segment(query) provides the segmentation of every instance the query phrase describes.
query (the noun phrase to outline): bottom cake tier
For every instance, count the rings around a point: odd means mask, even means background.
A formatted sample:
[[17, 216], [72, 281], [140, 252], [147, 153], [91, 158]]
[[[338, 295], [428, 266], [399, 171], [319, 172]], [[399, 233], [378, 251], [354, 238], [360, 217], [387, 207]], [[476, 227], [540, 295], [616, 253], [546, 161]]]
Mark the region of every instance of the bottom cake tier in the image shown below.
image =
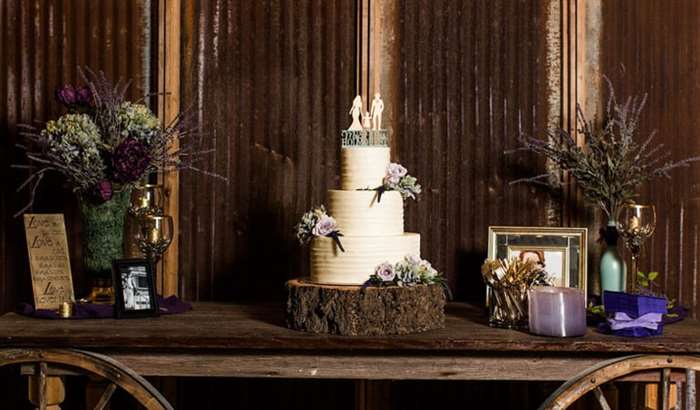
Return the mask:
[[313, 240], [311, 245], [310, 278], [312, 282], [322, 284], [347, 285], [359, 285], [365, 283], [378, 265], [384, 262], [394, 263], [408, 255], [420, 256], [420, 235], [416, 233], [405, 233], [401, 235], [364, 237], [354, 236], [341, 237], [341, 242], [346, 252], [342, 252], [334, 241], [327, 237], [318, 237]]

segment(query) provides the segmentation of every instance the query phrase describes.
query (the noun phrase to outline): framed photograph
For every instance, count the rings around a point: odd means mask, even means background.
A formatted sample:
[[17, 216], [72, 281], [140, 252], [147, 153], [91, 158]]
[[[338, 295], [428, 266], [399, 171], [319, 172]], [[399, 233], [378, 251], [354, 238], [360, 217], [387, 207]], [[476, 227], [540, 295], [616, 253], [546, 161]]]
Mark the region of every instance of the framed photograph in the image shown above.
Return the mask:
[[117, 318], [157, 316], [159, 311], [156, 295], [155, 284], [152, 265], [147, 259], [122, 259], [113, 261], [113, 278], [115, 297], [115, 314]]
[[587, 228], [549, 227], [525, 227], [493, 226], [489, 229], [488, 259], [517, 258], [536, 261], [545, 270], [555, 286], [580, 288], [586, 296], [587, 286]]

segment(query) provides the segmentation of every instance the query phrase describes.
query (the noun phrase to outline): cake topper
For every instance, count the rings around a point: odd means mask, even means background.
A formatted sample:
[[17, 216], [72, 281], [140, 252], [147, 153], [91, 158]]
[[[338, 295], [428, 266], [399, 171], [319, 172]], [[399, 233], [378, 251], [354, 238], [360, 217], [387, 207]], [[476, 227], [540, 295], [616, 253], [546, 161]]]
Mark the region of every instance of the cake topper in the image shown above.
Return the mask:
[[362, 111], [362, 97], [358, 94], [353, 101], [353, 104], [348, 114], [351, 115], [353, 120], [351, 124], [347, 130], [363, 130], [362, 124], [360, 122], [360, 118]]
[[365, 113], [363, 116], [363, 127], [365, 130], [369, 130], [372, 129], [372, 118], [369, 112], [365, 112]]
[[381, 118], [384, 108], [384, 104], [379, 93], [376, 93], [372, 102], [370, 112], [363, 111], [363, 101], [361, 95], [357, 95], [354, 99], [349, 114], [352, 118], [352, 122], [348, 128], [341, 130], [341, 142], [343, 147], [358, 146], [374, 146], [385, 147], [389, 146], [388, 130], [381, 129]]
[[383, 101], [381, 99], [380, 93], [376, 93], [372, 102], [371, 109], [371, 114], [373, 125], [373, 130], [381, 130], [381, 118], [384, 107]]

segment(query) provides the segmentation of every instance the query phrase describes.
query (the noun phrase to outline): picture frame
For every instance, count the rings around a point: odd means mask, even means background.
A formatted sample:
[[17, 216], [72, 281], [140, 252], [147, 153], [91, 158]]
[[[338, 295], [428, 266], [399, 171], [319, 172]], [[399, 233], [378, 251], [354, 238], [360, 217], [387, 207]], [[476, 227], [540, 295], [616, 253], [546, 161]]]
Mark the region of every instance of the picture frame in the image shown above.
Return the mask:
[[[488, 242], [488, 259], [496, 259], [522, 257], [534, 260], [542, 265], [554, 282], [554, 286], [571, 287], [581, 289], [587, 297], [587, 250], [588, 228], [565, 227], [489, 226]], [[487, 285], [486, 304], [488, 304], [490, 290]]]
[[146, 259], [121, 259], [113, 261], [113, 283], [115, 298], [115, 318], [129, 318], [158, 316], [159, 312], [159, 308], [156, 293], [154, 275], [154, 271], [152, 263]]

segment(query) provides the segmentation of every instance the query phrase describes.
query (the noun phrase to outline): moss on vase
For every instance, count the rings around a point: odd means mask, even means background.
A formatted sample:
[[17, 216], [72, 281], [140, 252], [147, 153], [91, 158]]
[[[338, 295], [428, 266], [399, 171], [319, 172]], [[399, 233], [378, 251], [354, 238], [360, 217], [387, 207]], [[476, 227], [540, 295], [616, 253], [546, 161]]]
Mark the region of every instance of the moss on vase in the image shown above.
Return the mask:
[[100, 204], [95, 204], [85, 200], [80, 200], [80, 206], [82, 225], [82, 252], [83, 270], [91, 279], [110, 279], [112, 272], [112, 261], [123, 257], [124, 247], [124, 228], [126, 213], [130, 199], [131, 189], [126, 189], [115, 193], [111, 200]]

